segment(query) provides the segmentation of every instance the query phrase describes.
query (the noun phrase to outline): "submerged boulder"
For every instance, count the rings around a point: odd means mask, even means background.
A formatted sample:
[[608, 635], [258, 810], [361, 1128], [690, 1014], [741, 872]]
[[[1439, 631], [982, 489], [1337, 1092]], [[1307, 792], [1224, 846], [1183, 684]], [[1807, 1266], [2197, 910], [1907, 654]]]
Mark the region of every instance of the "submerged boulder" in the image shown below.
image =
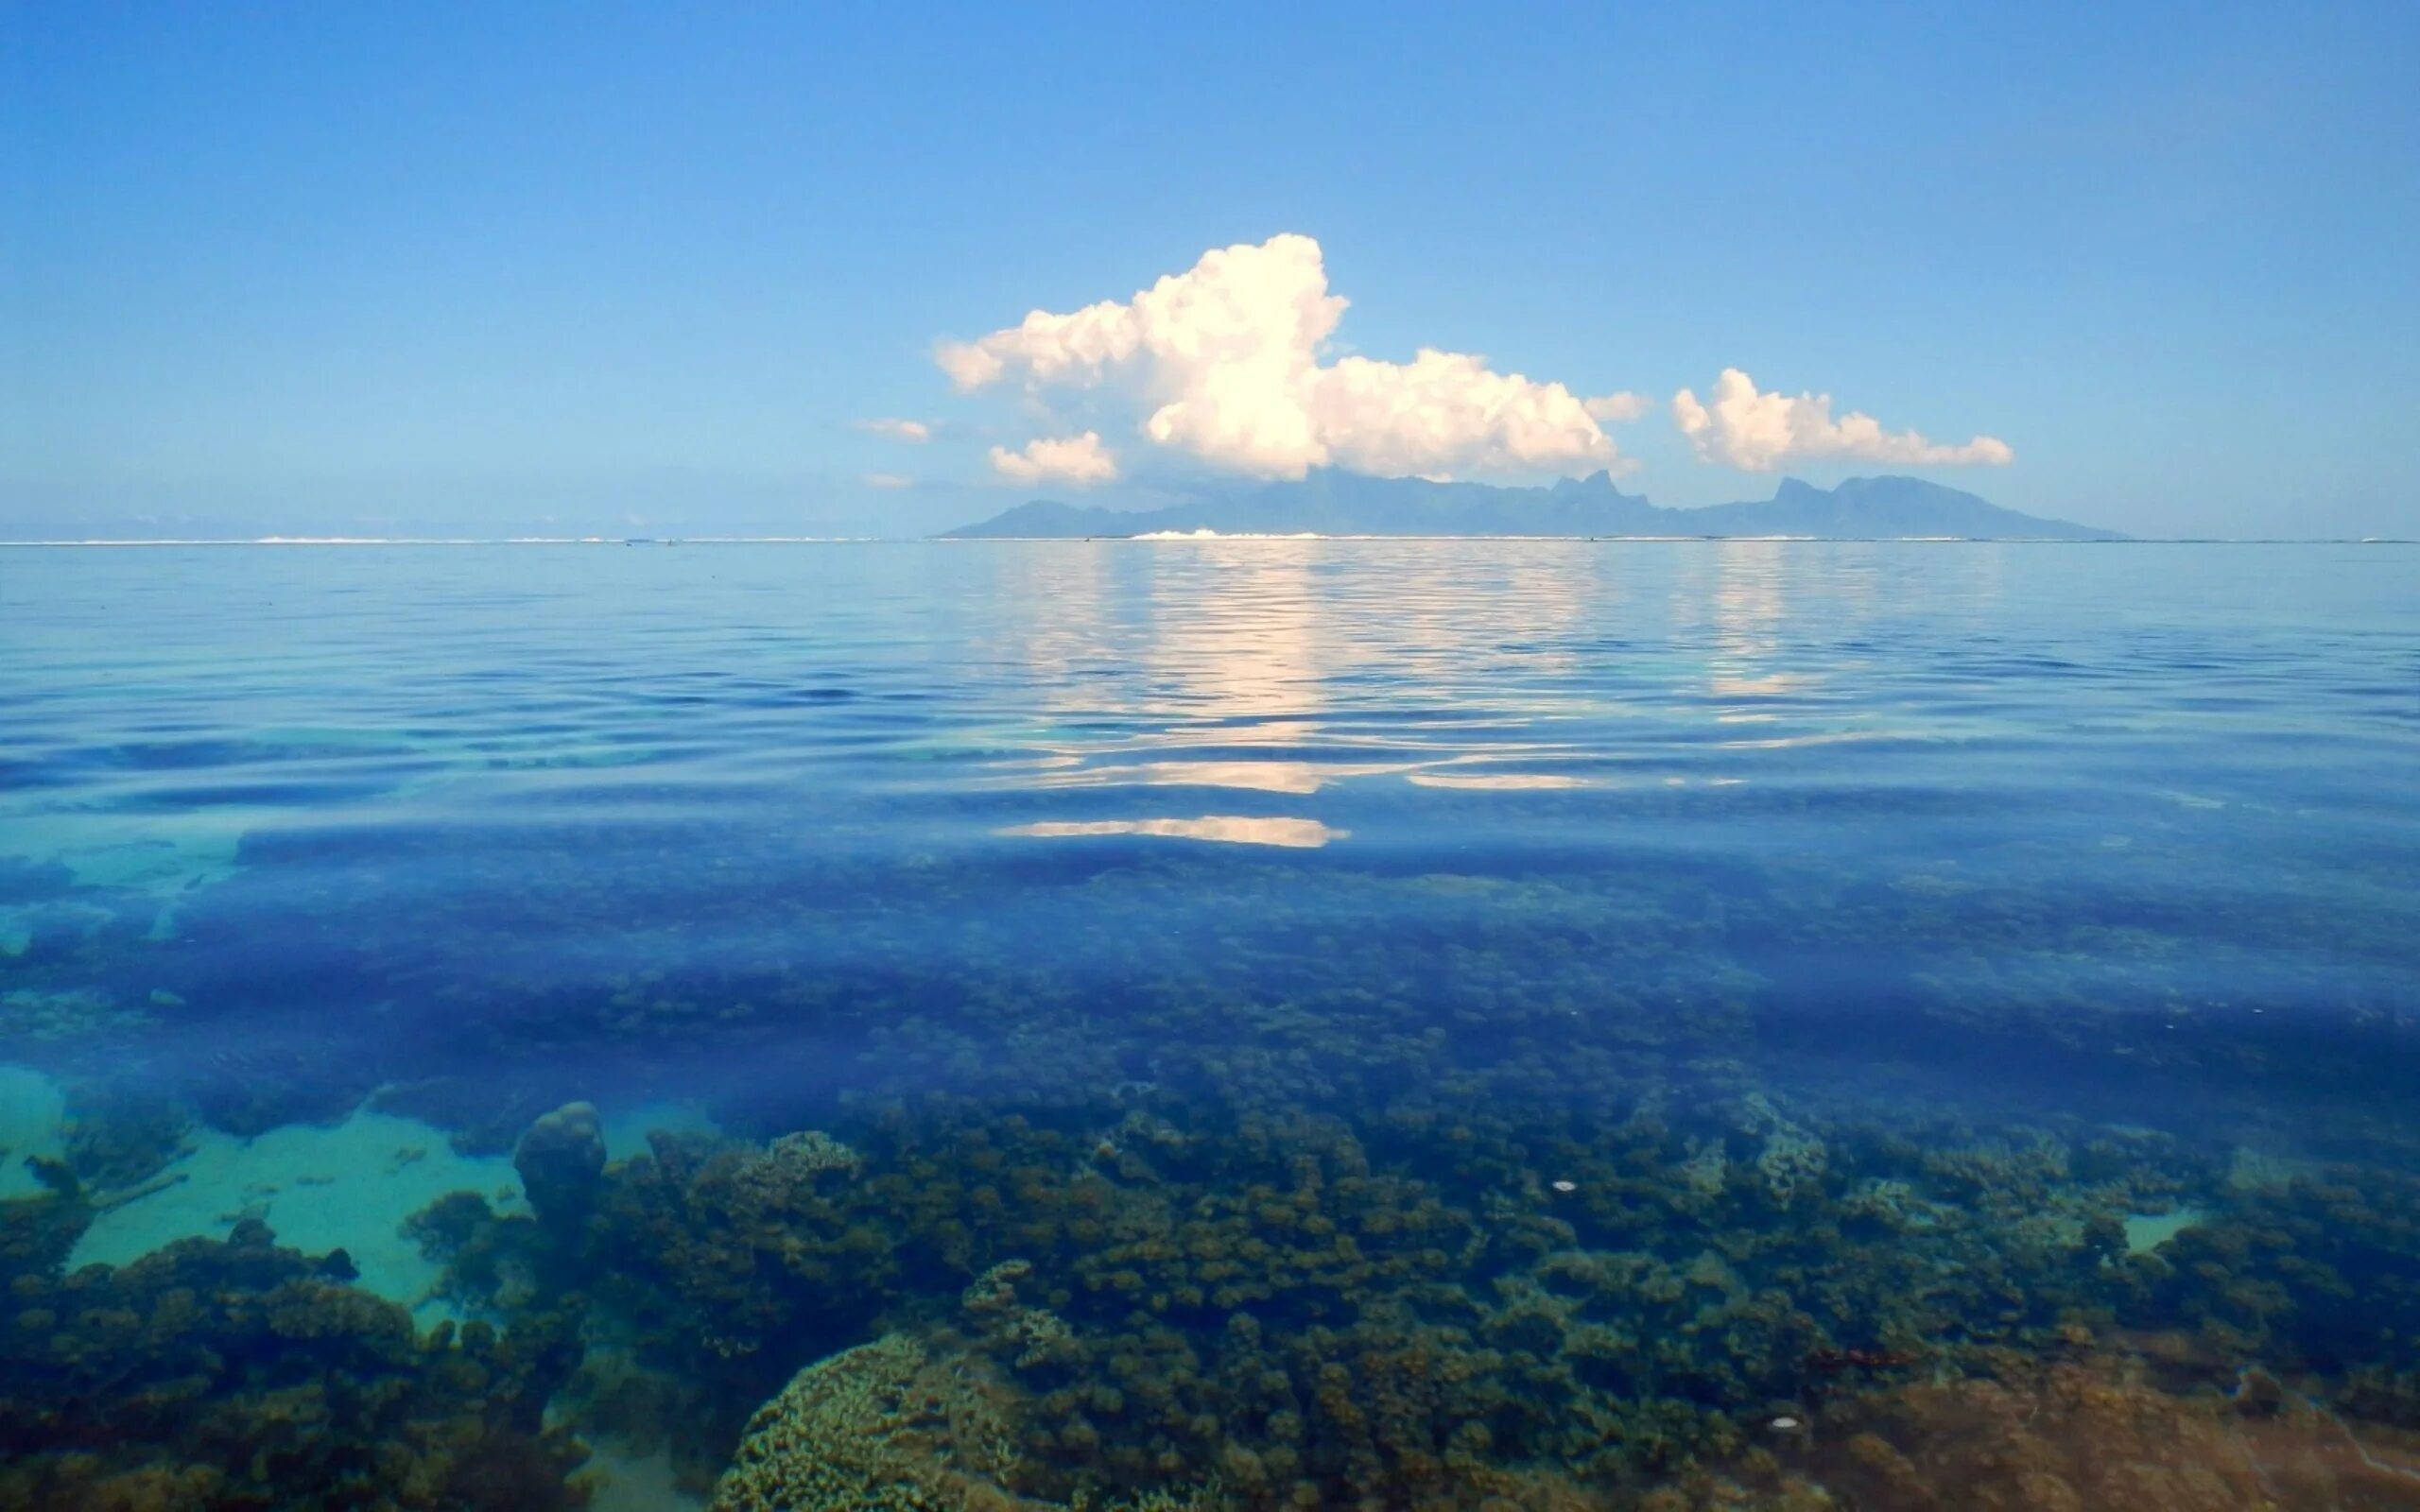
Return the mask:
[[994, 1512], [1049, 1512], [1056, 1504], [1017, 1497], [1006, 1485], [1018, 1469], [1015, 1440], [993, 1380], [966, 1355], [901, 1332], [821, 1359], [800, 1372], [784, 1391], [754, 1415], [733, 1464], [717, 1486], [709, 1512], [955, 1512], [975, 1507]]
[[574, 1228], [586, 1216], [595, 1200], [608, 1157], [597, 1110], [583, 1101], [565, 1104], [535, 1121], [521, 1138], [513, 1160], [531, 1205], [543, 1222], [554, 1228]]
[[63, 1268], [64, 1246], [83, 1221], [78, 1205], [49, 1195], [0, 1205], [0, 1278], [14, 1313], [0, 1314], [0, 1507], [90, 1512], [348, 1507], [372, 1512], [568, 1512], [586, 1501], [569, 1476], [586, 1452], [567, 1430], [545, 1425], [544, 1407], [569, 1371], [570, 1340], [534, 1325], [442, 1327], [422, 1336], [406, 1309], [339, 1280], [350, 1261], [279, 1246], [266, 1223], [246, 1218], [223, 1240], [187, 1237], [126, 1264]]

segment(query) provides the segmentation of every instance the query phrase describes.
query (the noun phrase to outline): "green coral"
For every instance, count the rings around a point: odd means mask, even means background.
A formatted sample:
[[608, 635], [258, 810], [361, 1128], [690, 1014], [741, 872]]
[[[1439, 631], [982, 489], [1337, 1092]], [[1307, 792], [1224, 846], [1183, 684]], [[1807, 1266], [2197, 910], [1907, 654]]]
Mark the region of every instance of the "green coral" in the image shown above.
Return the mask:
[[2273, 1184], [2232, 1187], [2214, 1197], [2207, 1219], [2183, 1229], [2151, 1254], [2133, 1256], [2120, 1268], [2125, 1315], [2135, 1323], [2198, 1329], [2217, 1350], [2237, 1357], [2377, 1380], [2420, 1369], [2420, 1174], [2337, 1161]]
[[[826, 1464], [830, 1496], [980, 1496], [1061, 1507], [1180, 1497], [1239, 1509], [1372, 1503], [1439, 1509], [1607, 1504], [1757, 1453], [1771, 1418], [1800, 1419], [1898, 1381], [1991, 1375], [2004, 1357], [2071, 1351], [2118, 1321], [2229, 1314], [2234, 1346], [2278, 1339], [2283, 1307], [2400, 1256], [2401, 1194], [2350, 1195], [2342, 1181], [2226, 1194], [2224, 1159], [2143, 1131], [1979, 1128], [1938, 1119], [1876, 1120], [1748, 1089], [1720, 1073], [1686, 1117], [1651, 1088], [1631, 1106], [1495, 1107], [1431, 1086], [1354, 1117], [1231, 1105], [1131, 1082], [1084, 1110], [942, 1099], [865, 1107], [832, 1126], [756, 1143], [673, 1136], [603, 1174], [595, 1213], [571, 1237], [464, 1202], [428, 1226], [470, 1231], [458, 1269], [483, 1272], [507, 1311], [572, 1285], [590, 1287], [589, 1335], [627, 1351], [614, 1400], [644, 1405], [687, 1464], [713, 1460], [742, 1441], [795, 1456], [803, 1423], [876, 1411], [876, 1458]], [[2244, 1216], [2188, 1231], [2155, 1258], [2123, 1256], [2124, 1215], [2184, 1202]], [[936, 1371], [971, 1396], [936, 1418], [898, 1405]], [[2261, 1232], [2282, 1232], [2289, 1271], [2262, 1278]], [[2393, 1403], [2404, 1378], [2373, 1372], [2365, 1400]], [[996, 1432], [1016, 1452], [983, 1461], [970, 1445]]]
[[111, 1512], [120, 1508], [351, 1507], [370, 1512], [492, 1512], [576, 1507], [583, 1499], [566, 1479], [584, 1452], [567, 1434], [543, 1425], [544, 1401], [569, 1370], [576, 1344], [529, 1318], [502, 1332], [483, 1324], [419, 1338], [404, 1309], [332, 1280], [327, 1263], [276, 1246], [265, 1226], [246, 1221], [228, 1241], [184, 1240], [122, 1267], [91, 1266], [64, 1275], [59, 1263], [90, 1211], [69, 1197], [0, 1205], [0, 1263], [13, 1305], [0, 1327], [0, 1505]]

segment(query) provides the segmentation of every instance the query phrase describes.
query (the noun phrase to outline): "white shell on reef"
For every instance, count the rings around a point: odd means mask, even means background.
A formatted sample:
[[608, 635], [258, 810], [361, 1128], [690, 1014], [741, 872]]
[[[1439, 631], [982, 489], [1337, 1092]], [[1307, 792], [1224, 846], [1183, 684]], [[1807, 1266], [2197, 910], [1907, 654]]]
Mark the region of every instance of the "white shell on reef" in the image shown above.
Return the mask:
[[1552, 1190], [1562, 1194], [1568, 1194], [1577, 1190], [1575, 1182], [1565, 1179], [1559, 1179], [1550, 1183]]

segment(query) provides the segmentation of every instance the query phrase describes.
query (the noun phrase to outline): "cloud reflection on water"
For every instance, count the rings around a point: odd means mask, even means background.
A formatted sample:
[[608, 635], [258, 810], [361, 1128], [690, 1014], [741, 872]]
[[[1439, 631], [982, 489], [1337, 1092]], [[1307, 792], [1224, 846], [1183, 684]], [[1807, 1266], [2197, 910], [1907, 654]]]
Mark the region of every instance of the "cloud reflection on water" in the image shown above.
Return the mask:
[[1573, 776], [1537, 773], [1465, 774], [1416, 770], [1409, 775], [1408, 780], [1418, 786], [1471, 790], [1522, 790], [1566, 789], [1599, 785], [1596, 780]]
[[1811, 769], [1787, 754], [1824, 747], [1962, 737], [1969, 730], [1927, 710], [1927, 692], [1893, 679], [1893, 638], [1922, 576], [1949, 576], [1961, 612], [1986, 612], [2001, 593], [1998, 560], [1799, 541], [1581, 542], [1273, 540], [1003, 544], [996, 568], [1016, 617], [992, 626], [994, 648], [1030, 676], [1033, 718], [1006, 736], [984, 787], [1049, 805], [996, 820], [1137, 823], [1100, 812], [1115, 793], [1186, 789], [1316, 800], [1315, 823], [1384, 827], [1362, 812], [1395, 784], [1482, 801], [1562, 803], [1568, 818], [1629, 814], [1643, 791], [1728, 789], [1798, 782]]
[[[1011, 558], [1010, 574], [1024, 578], [1032, 619], [1022, 644], [1052, 721], [1034, 734], [1039, 752], [994, 764], [1001, 786], [1028, 791], [1195, 786], [1307, 797], [1357, 779], [1405, 778], [1425, 786], [1475, 791], [1574, 788], [1594, 779], [1522, 768], [1590, 759], [1592, 751], [1551, 727], [1566, 703], [1541, 683], [1576, 681], [1587, 673], [1585, 636], [1592, 604], [1616, 595], [1614, 578], [1570, 543], [1490, 542], [1486, 553], [1403, 542], [1399, 576], [1339, 571], [1360, 543], [1305, 539], [1180, 542], [1181, 549], [1116, 542], [1034, 548]], [[1503, 769], [1439, 777], [1432, 768], [1474, 763]], [[1059, 554], [1087, 558], [1081, 570], [1049, 563]], [[1391, 695], [1382, 708], [1370, 707], [1373, 691]]]
[[1048, 838], [1122, 835], [1137, 835], [1301, 849], [1317, 848], [1348, 835], [1349, 832], [1331, 828], [1316, 820], [1301, 818], [1212, 816], [1189, 819], [1165, 818], [1124, 820], [1048, 821], [1002, 828], [994, 833], [1004, 836]]

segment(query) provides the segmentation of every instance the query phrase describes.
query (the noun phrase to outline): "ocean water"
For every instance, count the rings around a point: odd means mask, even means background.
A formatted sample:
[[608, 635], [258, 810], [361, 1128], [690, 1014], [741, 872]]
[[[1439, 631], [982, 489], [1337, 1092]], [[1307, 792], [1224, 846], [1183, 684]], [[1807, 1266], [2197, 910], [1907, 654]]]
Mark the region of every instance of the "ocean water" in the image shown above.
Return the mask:
[[[510, 1410], [424, 1394], [430, 1421], [476, 1420], [508, 1491], [483, 1490], [436, 1431], [332, 1412], [274, 1498], [367, 1476], [364, 1445], [454, 1467], [420, 1505], [672, 1504], [925, 1504], [1194, 1505], [2406, 1505], [2420, 1488], [2420, 551], [2411, 547], [1292, 540], [1129, 542], [21, 549], [0, 555], [0, 1130], [22, 1277], [0, 1445], [30, 1466], [0, 1496], [102, 1506], [108, 1474], [267, 1475], [243, 1434], [110, 1417], [105, 1454], [25, 1402], [69, 1387], [30, 1344], [106, 1291], [130, 1316], [248, 1246], [295, 1249], [277, 1284], [390, 1299], [441, 1353], [476, 1323], [549, 1342], [481, 1365], [524, 1385]], [[258, 1413], [265, 1380], [424, 1369], [328, 1355], [250, 1332], [197, 1400]], [[114, 1380], [170, 1348], [145, 1334], [76, 1337]]]

